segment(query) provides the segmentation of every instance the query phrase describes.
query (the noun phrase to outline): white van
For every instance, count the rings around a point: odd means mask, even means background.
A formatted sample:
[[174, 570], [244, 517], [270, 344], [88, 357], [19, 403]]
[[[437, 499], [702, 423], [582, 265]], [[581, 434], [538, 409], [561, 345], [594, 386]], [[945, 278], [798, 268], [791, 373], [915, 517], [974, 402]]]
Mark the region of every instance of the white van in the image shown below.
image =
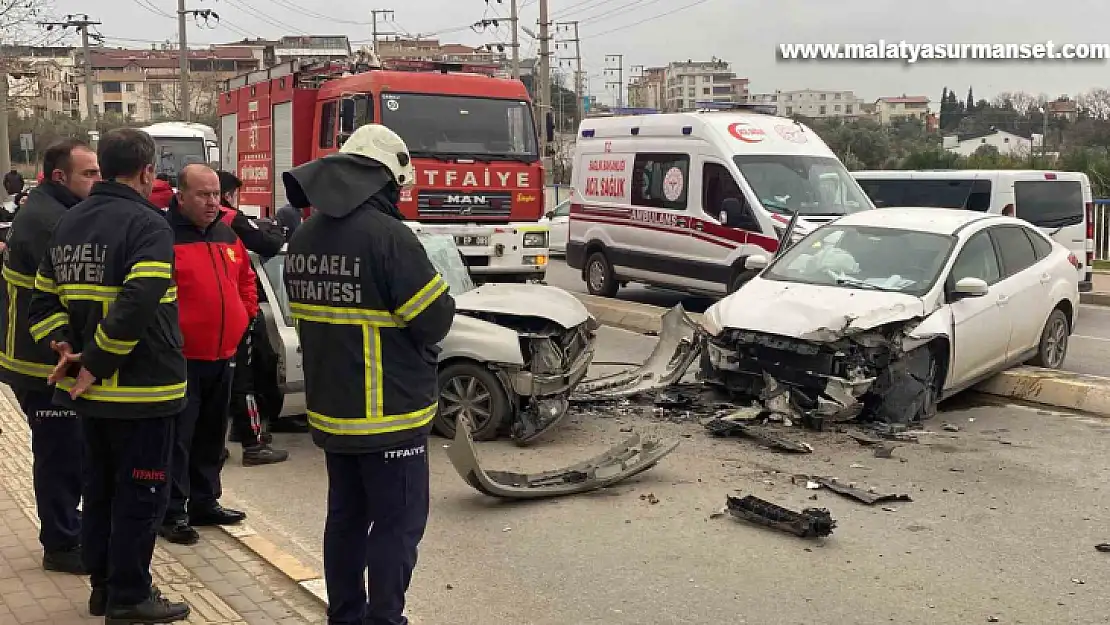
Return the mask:
[[572, 180], [573, 195], [567, 249], [567, 265], [580, 270], [591, 294], [612, 297], [620, 286], [633, 281], [702, 295], [717, 296], [732, 292], [753, 275], [743, 267], [748, 255], [774, 253], [794, 211], [799, 214], [797, 233], [805, 233], [844, 214], [872, 208], [871, 203], [834, 154], [812, 130], [794, 120], [751, 112], [708, 111], [585, 119], [581, 124], [575, 150]]
[[1039, 228], [1073, 253], [1078, 261], [1078, 278], [1080, 292], [1092, 291], [1092, 267], [1094, 248], [1093, 197], [1088, 175], [1077, 172], [1018, 170], [915, 170], [911, 171], [860, 171], [852, 173], [875, 205], [879, 207], [901, 206], [955, 208], [1015, 216]]

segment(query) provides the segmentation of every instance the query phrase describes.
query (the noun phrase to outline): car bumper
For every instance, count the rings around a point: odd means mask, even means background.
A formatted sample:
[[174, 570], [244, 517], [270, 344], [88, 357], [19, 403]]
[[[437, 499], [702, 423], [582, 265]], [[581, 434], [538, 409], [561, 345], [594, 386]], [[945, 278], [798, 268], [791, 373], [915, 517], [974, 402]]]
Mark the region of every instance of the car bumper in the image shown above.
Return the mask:
[[565, 372], [554, 374], [536, 374], [526, 371], [519, 371], [511, 377], [513, 392], [520, 396], [537, 398], [563, 394], [576, 386], [586, 374], [594, 356], [594, 346], [592, 342], [587, 348], [583, 350]]
[[568, 241], [565, 252], [565, 260], [567, 265], [574, 269], [583, 269], [586, 261], [586, 247], [584, 243], [577, 241]]

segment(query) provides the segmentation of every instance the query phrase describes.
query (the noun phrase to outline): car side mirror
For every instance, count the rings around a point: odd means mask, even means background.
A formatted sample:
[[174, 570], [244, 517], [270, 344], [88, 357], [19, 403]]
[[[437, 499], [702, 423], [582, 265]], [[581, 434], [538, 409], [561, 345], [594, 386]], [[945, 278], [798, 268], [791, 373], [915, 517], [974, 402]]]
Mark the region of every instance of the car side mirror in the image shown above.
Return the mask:
[[953, 292], [960, 297], [981, 297], [987, 295], [989, 291], [989, 286], [983, 279], [972, 277], [966, 277], [959, 280], [956, 284]]
[[761, 271], [768, 266], [768, 260], [766, 256], [760, 255], [753, 255], [745, 258], [744, 265], [745, 269], [753, 271]]

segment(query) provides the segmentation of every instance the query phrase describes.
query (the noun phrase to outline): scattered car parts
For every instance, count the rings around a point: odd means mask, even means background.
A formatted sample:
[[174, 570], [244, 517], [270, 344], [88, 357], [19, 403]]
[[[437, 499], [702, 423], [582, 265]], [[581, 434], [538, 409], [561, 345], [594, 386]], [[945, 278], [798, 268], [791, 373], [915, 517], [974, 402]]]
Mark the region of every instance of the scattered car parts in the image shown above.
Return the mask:
[[749, 522], [793, 534], [802, 538], [813, 538], [830, 536], [837, 524], [827, 509], [808, 508], [799, 513], [786, 509], [751, 495], [742, 498], [727, 496], [727, 508], [730, 515]]
[[897, 502], [913, 502], [912, 498], [908, 495], [904, 494], [882, 494], [874, 492], [862, 490], [850, 485], [841, 484], [834, 478], [826, 478], [821, 477], [813, 479], [820, 485], [838, 494], [852, 498], [868, 505], [873, 505], [878, 503]]
[[638, 435], [634, 435], [600, 455], [572, 466], [540, 473], [519, 473], [507, 471], [488, 471], [481, 466], [470, 430], [469, 420], [464, 416], [456, 420], [456, 435], [448, 450], [448, 456], [459, 475], [473, 488], [488, 496], [505, 499], [534, 499], [572, 495], [605, 488], [651, 469], [663, 458], [676, 449], [679, 443], [675, 441], [668, 442], [652, 439], [643, 439]]
[[705, 423], [705, 427], [711, 435], [721, 437], [742, 437], [749, 438], [767, 447], [781, 451], [804, 454], [813, 453], [813, 448], [808, 443], [798, 442], [778, 435], [763, 428], [752, 426], [722, 418], [714, 418]]

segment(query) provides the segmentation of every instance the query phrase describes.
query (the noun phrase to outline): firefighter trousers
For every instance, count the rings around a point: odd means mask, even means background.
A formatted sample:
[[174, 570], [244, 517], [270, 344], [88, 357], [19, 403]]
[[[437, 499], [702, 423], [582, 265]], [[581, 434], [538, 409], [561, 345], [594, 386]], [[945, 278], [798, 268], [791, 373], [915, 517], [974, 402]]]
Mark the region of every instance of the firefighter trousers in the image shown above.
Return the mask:
[[405, 597], [417, 559], [417, 549], [425, 530], [429, 512], [429, 469], [427, 453], [427, 438], [423, 436], [394, 449], [362, 454], [326, 454], [329, 487], [327, 516], [324, 537], [324, 566], [329, 605], [327, 613], [329, 625], [406, 625], [409, 621], [404, 617]]
[[253, 323], [245, 333], [236, 352], [230, 402], [230, 416], [231, 428], [239, 442], [245, 447], [257, 445], [263, 428], [256, 409], [253, 414], [248, 402], [248, 395], [254, 394], [253, 344], [255, 335]]
[[88, 465], [85, 481], [82, 537], [84, 563], [91, 576], [91, 586], [106, 589], [109, 604], [123, 606], [135, 605], [148, 599], [151, 588], [150, 567], [156, 539], [156, 530], [168, 504], [169, 490], [168, 477], [174, 445], [175, 416], [134, 419], [82, 418]]
[[55, 405], [53, 401], [54, 388], [32, 390], [16, 389], [15, 394], [22, 410], [27, 417], [30, 426], [33, 461], [33, 486], [41, 527], [39, 535], [40, 542], [46, 552], [70, 551], [80, 545], [81, 515], [78, 509], [81, 498], [85, 443], [82, 434], [82, 423], [74, 411]]
[[172, 484], [170, 502], [165, 520], [166, 524], [188, 519], [189, 513], [208, 511], [217, 505], [222, 493], [220, 475], [225, 460], [223, 456], [228, 425], [228, 409], [234, 368], [230, 360], [211, 361], [188, 360], [187, 405], [178, 422], [172, 472]]

